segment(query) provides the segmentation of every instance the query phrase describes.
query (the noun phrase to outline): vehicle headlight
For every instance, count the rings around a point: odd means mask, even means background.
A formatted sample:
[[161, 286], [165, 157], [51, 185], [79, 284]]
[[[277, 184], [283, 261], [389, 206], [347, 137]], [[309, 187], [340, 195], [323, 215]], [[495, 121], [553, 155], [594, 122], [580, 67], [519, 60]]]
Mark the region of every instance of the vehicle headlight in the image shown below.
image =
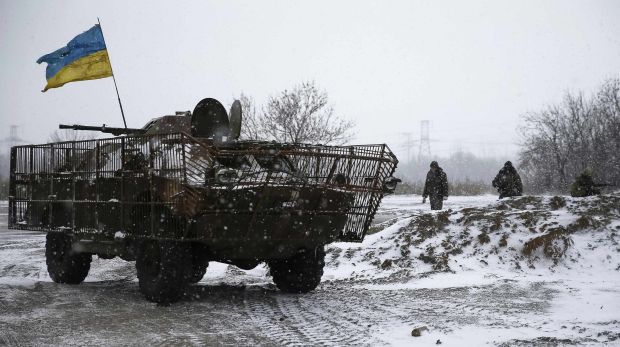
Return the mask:
[[387, 193], [393, 193], [396, 188], [397, 184], [401, 182], [402, 180], [398, 178], [392, 177], [390, 177], [386, 179], [383, 184], [383, 190]]

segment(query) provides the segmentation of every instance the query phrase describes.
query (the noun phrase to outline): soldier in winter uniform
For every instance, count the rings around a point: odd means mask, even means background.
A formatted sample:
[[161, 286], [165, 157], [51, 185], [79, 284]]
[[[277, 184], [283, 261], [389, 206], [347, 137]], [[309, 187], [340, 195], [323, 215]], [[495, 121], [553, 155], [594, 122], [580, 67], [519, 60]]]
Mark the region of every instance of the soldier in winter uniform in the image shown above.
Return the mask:
[[571, 186], [571, 197], [584, 197], [589, 196], [596, 195], [600, 194], [600, 189], [596, 188], [603, 185], [601, 184], [596, 184], [593, 179], [592, 175], [592, 171], [589, 169], [587, 169], [579, 175], [575, 180]]
[[516, 196], [521, 196], [523, 191], [522, 181], [520, 177], [516, 170], [510, 161], [507, 161], [502, 169], [498, 173], [492, 182], [493, 187], [497, 188], [497, 189], [500, 194], [499, 198], [509, 197]]
[[443, 201], [447, 199], [448, 195], [448, 183], [446, 174], [436, 161], [432, 161], [430, 165], [430, 169], [427, 174], [423, 194], [423, 203], [425, 203], [427, 197], [430, 197], [431, 210], [438, 210], [442, 209]]

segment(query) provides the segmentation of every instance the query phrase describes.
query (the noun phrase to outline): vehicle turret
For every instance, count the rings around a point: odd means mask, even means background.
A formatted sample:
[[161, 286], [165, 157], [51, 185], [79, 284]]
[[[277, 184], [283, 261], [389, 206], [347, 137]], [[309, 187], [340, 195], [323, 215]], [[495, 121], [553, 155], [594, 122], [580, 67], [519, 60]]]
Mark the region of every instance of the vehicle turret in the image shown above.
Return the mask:
[[155, 118], [148, 122], [141, 128], [132, 128], [110, 127], [105, 124], [101, 126], [71, 125], [60, 124], [59, 129], [66, 129], [96, 131], [112, 134], [116, 136], [123, 135], [139, 135], [144, 134], [148, 135], [178, 133], [186, 133], [198, 138], [211, 138], [217, 142], [227, 142], [238, 139], [240, 134], [241, 128], [242, 114], [241, 103], [237, 100], [231, 105], [230, 116], [224, 107], [218, 100], [210, 98], [205, 98], [198, 103], [193, 112], [188, 111], [176, 112], [175, 115], [168, 115]]

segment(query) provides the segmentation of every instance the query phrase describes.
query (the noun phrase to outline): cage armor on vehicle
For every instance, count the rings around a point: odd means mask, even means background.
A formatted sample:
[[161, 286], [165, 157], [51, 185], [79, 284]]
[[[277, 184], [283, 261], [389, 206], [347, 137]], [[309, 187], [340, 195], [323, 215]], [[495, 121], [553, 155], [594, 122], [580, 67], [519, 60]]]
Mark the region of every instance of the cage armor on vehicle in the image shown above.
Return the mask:
[[285, 292], [302, 293], [313, 290], [320, 282], [323, 271], [326, 244], [336, 241], [362, 241], [383, 196], [392, 192], [399, 180], [392, 177], [398, 161], [386, 145], [332, 146], [239, 140], [242, 116], [239, 100], [233, 103], [229, 117], [225, 108], [217, 100], [208, 98], [199, 102], [193, 112], [183, 112], [154, 119], [140, 129], [71, 125], [60, 128], [95, 130], [122, 136], [112, 138], [19, 146], [11, 148], [9, 215], [9, 228], [39, 230], [47, 233], [46, 258], [49, 275], [57, 283], [78, 284], [86, 278], [93, 254], [103, 258], [121, 257], [126, 260], [135, 260], [140, 289], [148, 300], [164, 303], [179, 300], [187, 285], [200, 281], [210, 261], [224, 262], [248, 270], [266, 261], [276, 286]]

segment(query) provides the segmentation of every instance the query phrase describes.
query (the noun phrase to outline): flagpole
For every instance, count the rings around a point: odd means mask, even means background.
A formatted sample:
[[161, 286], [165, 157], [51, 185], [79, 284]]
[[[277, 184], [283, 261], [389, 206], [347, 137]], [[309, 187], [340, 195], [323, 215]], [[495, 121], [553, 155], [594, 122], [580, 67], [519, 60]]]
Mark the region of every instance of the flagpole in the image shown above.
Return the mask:
[[104, 45], [106, 46], [106, 50], [108, 54], [108, 58], [112, 75], [117, 96], [124, 124], [125, 128], [127, 128], [127, 126], [123, 109], [120, 97], [115, 79], [114, 73], [112, 67], [111, 61], [109, 55], [109, 51], [107, 50], [107, 46], [105, 43], [105, 39], [103, 33], [103, 32], [99, 18], [97, 16], [98, 24], [99, 24], [103, 39]]

